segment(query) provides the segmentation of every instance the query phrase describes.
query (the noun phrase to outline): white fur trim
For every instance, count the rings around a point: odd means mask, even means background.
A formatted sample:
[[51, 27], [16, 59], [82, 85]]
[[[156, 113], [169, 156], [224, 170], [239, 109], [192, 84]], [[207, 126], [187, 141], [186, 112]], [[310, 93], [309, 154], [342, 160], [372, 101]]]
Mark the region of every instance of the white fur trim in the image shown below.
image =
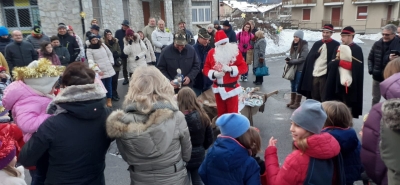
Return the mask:
[[238, 67], [236, 66], [229, 66], [232, 68], [232, 72], [230, 74], [231, 77], [235, 77], [239, 74]]
[[221, 44], [229, 42], [229, 38], [225, 38], [220, 40], [219, 41], [214, 43], [215, 45], [216, 46], [221, 45]]
[[219, 87], [215, 88], [215, 87], [212, 88], [214, 93], [219, 93], [223, 101], [224, 100], [225, 100], [234, 96], [237, 96], [238, 95], [243, 91], [241, 86], [240, 85], [234, 89], [230, 90], [232, 91], [226, 92], [225, 87]]
[[217, 78], [213, 78], [213, 72], [214, 74], [215, 70], [209, 70], [208, 75], [208, 76], [210, 80], [214, 80]]
[[340, 81], [343, 86], [346, 86], [346, 81], [349, 88], [352, 83], [352, 72], [349, 70], [345, 69], [341, 67], [339, 67]]

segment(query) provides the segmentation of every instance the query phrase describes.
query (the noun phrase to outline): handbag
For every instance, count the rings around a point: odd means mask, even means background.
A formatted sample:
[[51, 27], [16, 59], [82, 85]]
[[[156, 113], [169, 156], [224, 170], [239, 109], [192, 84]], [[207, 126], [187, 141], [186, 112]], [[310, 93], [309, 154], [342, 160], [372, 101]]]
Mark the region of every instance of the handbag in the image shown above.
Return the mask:
[[121, 59], [119, 58], [115, 60], [114, 59], [114, 63], [113, 67], [120, 67], [121, 65]]
[[282, 78], [289, 80], [294, 80], [296, 71], [297, 71], [297, 65], [293, 65], [285, 64], [284, 69], [284, 71], [282, 75]]
[[255, 76], [258, 77], [265, 76], [269, 76], [269, 68], [267, 66], [263, 65], [264, 66], [258, 67], [255, 69]]

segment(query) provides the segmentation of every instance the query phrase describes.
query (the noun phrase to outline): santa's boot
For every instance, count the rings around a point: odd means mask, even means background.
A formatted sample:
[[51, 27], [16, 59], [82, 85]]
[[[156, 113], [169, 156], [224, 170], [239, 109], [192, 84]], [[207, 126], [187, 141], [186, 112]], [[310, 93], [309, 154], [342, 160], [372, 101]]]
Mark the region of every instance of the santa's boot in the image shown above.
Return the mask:
[[291, 96], [291, 101], [287, 104], [287, 108], [288, 107], [294, 104], [295, 103], [296, 93], [293, 93], [292, 91]]
[[112, 106], [112, 102], [111, 98], [107, 98], [107, 101], [106, 106], [111, 108]]
[[298, 109], [296, 108], [300, 107], [300, 103], [302, 98], [302, 95], [298, 94], [296, 96], [295, 103], [289, 106], [289, 108], [294, 109]]

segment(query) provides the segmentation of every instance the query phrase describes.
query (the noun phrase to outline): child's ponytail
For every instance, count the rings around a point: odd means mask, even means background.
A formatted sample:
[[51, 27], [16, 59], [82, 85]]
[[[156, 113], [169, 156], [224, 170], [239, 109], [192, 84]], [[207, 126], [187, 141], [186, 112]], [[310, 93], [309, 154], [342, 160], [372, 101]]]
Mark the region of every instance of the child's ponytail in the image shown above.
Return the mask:
[[1, 170], [5, 171], [8, 175], [15, 177], [19, 177], [21, 176], [21, 172], [16, 169], [18, 168], [13, 167], [9, 165], [7, 166], [3, 169]]

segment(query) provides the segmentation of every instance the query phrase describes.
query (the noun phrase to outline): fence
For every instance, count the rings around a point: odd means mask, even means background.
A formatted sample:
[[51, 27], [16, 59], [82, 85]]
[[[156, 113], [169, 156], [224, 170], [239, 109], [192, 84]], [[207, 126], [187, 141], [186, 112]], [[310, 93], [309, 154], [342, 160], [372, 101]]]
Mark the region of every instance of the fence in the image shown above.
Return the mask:
[[2, 16], [4, 21], [4, 25], [11, 31], [16, 30], [21, 30], [24, 35], [30, 34], [33, 26], [37, 25], [41, 26], [39, 11], [38, 7], [37, 0], [21, 0], [17, 1], [11, 0], [2, 0], [1, 3], [2, 12], [3, 12]]

